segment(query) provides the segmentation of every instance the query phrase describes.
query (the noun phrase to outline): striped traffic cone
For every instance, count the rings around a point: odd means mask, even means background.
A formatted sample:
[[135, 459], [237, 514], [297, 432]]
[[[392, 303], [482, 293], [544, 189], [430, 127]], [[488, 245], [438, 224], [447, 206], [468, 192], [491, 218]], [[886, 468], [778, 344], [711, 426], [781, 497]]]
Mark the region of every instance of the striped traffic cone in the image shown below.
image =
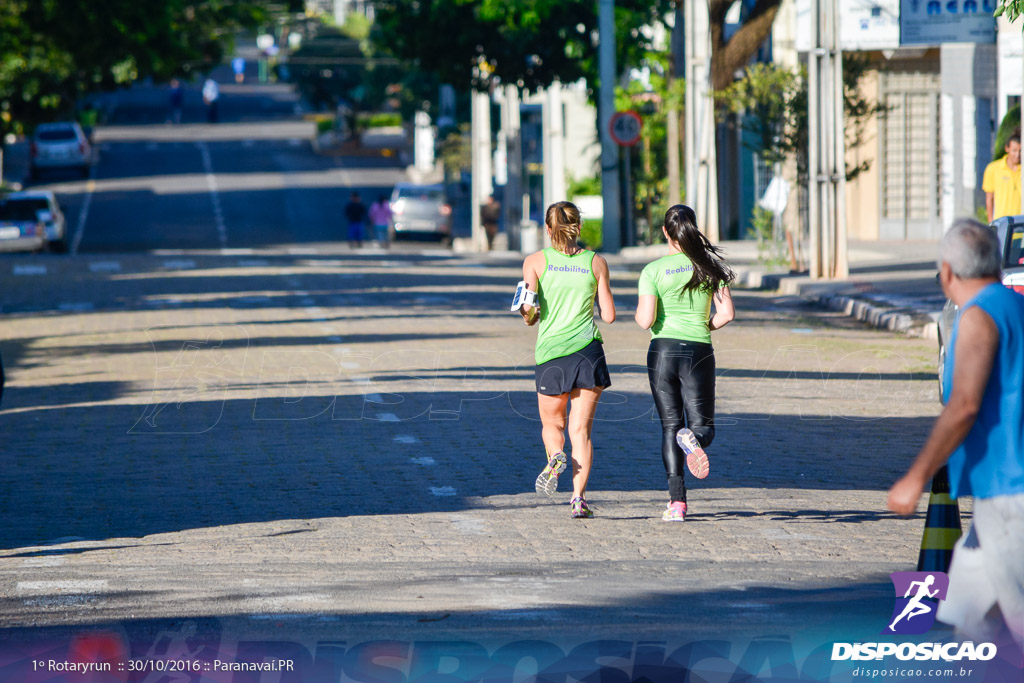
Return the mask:
[[948, 572], [954, 547], [962, 532], [958, 502], [950, 497], [950, 488], [947, 468], [944, 466], [938, 470], [933, 478], [927, 511], [925, 527], [918, 562], [917, 571], [925, 572], [929, 571]]

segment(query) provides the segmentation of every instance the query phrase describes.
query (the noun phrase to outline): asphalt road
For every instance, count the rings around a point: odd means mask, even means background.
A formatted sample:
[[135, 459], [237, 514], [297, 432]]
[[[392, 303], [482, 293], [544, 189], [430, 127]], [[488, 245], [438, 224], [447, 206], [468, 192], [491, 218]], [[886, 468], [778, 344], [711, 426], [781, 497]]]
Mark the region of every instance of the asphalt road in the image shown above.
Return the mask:
[[[296, 114], [298, 100], [288, 87], [222, 84], [220, 119], [215, 125], [205, 122], [196, 91], [186, 98], [186, 114], [181, 125], [166, 123], [165, 89], [140, 87], [110, 96], [111, 124], [97, 129], [94, 140], [100, 156], [89, 180], [79, 180], [71, 174], [53, 170], [28, 187], [55, 190], [65, 212], [71, 246], [76, 254], [191, 249], [262, 249], [316, 244], [332, 249], [346, 240], [343, 212], [350, 191], [358, 191], [367, 205], [381, 194], [389, 195], [395, 183], [408, 179], [398, 158], [319, 156], [310, 148], [315, 126]], [[8, 159], [7, 177], [18, 177], [25, 164], [24, 149], [13, 149]]]

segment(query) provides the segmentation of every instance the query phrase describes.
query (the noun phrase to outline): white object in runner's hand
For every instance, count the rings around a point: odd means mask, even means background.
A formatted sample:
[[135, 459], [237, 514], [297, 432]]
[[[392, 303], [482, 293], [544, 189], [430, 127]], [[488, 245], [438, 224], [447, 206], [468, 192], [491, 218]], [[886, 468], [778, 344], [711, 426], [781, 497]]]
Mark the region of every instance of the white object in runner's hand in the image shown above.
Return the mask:
[[517, 286], [512, 305], [510, 310], [514, 312], [519, 311], [523, 305], [531, 307], [536, 307], [537, 303], [537, 293], [528, 289], [528, 284], [524, 281], [520, 281]]

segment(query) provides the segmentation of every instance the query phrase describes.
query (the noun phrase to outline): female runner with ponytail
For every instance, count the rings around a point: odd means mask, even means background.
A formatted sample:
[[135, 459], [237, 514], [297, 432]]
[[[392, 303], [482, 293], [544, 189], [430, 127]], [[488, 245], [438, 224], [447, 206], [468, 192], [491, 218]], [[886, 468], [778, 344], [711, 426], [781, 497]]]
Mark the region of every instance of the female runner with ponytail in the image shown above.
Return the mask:
[[[667, 475], [670, 501], [662, 516], [664, 521], [684, 521], [687, 508], [682, 466], [684, 459], [692, 475], [701, 480], [709, 474], [709, 465], [705, 449], [714, 438], [715, 361], [710, 332], [726, 325], [734, 318], [734, 306], [728, 286], [735, 276], [721, 258], [721, 252], [697, 229], [695, 212], [689, 207], [676, 204], [667, 210], [663, 228], [670, 254], [647, 265], [639, 278], [639, 301], [635, 320], [642, 328], [651, 330], [652, 338], [647, 357], [648, 375], [652, 393], [662, 424], [662, 456]], [[715, 315], [710, 315], [712, 299], [715, 304]]]
[[536, 480], [536, 492], [551, 495], [557, 490], [558, 475], [566, 469], [565, 442], [566, 410], [569, 405], [568, 427], [573, 468], [573, 492], [570, 504], [572, 518], [590, 518], [593, 514], [586, 501], [586, 489], [593, 457], [591, 434], [593, 420], [602, 390], [611, 384], [602, 344], [603, 340], [595, 322], [593, 308], [596, 295], [602, 320], [611, 324], [615, 319], [615, 308], [610, 287], [608, 265], [602, 257], [577, 245], [581, 221], [578, 207], [563, 200], [548, 207], [544, 223], [553, 246], [527, 256], [523, 265], [523, 277], [529, 289], [538, 293], [538, 308], [524, 306], [520, 310], [527, 325], [539, 324], [535, 354], [536, 368], [535, 377], [543, 441], [547, 455], [547, 464]]

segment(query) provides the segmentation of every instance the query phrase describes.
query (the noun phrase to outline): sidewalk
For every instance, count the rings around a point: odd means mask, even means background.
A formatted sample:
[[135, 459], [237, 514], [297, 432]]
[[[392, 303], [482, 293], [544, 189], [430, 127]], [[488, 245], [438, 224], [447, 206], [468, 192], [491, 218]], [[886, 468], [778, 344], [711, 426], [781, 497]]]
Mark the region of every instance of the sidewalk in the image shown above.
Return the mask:
[[[755, 241], [722, 241], [726, 257], [736, 273], [738, 285], [759, 289], [776, 290], [781, 294], [800, 296], [831, 310], [842, 311], [873, 326], [929, 339], [937, 339], [936, 321], [946, 299], [934, 279], [938, 241], [882, 242], [852, 240], [849, 244], [850, 277], [840, 281], [815, 280], [804, 274], [791, 274], [770, 269], [759, 263]], [[665, 246], [626, 247], [618, 257], [609, 260], [613, 263], [631, 270], [665, 254]]]

